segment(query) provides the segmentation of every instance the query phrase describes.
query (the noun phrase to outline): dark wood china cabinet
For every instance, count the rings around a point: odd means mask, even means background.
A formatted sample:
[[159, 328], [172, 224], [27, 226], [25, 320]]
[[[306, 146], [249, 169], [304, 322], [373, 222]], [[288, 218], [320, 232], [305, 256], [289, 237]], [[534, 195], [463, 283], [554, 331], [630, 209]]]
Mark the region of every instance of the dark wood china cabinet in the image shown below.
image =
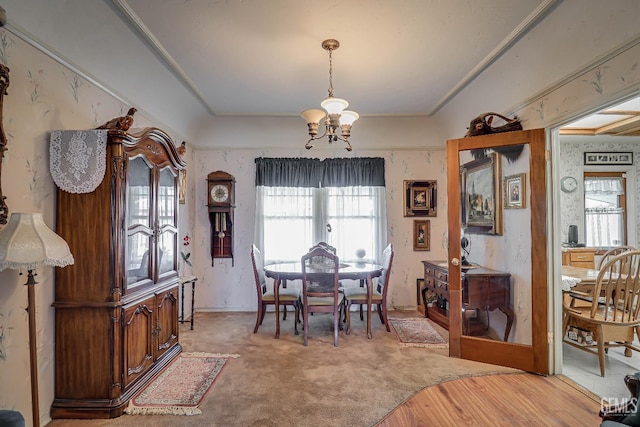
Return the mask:
[[182, 351], [178, 339], [178, 174], [186, 165], [178, 154], [171, 138], [159, 128], [148, 128], [132, 134], [114, 130], [108, 131], [106, 172], [103, 180], [95, 191], [82, 194], [72, 194], [59, 189], [57, 195], [57, 231], [68, 243], [76, 261], [71, 268], [56, 268], [55, 299], [55, 397], [51, 410], [52, 418], [112, 418], [122, 414], [132, 396]]

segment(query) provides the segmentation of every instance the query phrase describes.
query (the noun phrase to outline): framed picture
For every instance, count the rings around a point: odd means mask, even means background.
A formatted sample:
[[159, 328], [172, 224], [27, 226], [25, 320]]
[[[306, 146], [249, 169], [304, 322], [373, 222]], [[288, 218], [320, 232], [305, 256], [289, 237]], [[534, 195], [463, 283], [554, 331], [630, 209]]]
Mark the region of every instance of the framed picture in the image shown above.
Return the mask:
[[417, 216], [424, 216], [433, 217], [437, 216], [437, 208], [436, 204], [437, 198], [437, 181], [416, 181], [404, 180], [404, 217]]
[[418, 278], [416, 281], [416, 292], [417, 302], [417, 306], [423, 305], [423, 302], [421, 296], [421, 290], [424, 285], [424, 278]]
[[519, 174], [511, 175], [504, 178], [503, 186], [504, 202], [504, 209], [521, 209], [526, 207], [526, 176], [524, 172]]
[[414, 220], [413, 241], [413, 251], [430, 251], [430, 220]]
[[584, 152], [584, 165], [633, 165], [633, 152]]
[[186, 169], [183, 169], [179, 171], [179, 204], [185, 204], [186, 202]]
[[464, 230], [468, 233], [502, 235], [502, 194], [501, 164], [500, 155], [495, 152], [486, 157], [471, 161], [461, 166], [461, 223]]

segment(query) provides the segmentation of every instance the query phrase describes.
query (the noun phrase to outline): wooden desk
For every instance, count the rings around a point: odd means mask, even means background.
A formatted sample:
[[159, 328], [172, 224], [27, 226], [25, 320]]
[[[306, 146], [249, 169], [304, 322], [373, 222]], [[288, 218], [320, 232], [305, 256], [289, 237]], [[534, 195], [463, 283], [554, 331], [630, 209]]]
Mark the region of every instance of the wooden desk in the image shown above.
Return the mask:
[[[368, 338], [372, 338], [371, 325], [371, 307], [373, 283], [372, 279], [382, 275], [383, 266], [369, 263], [353, 263], [351, 264], [344, 264], [339, 270], [339, 280], [348, 279], [364, 281], [368, 289], [367, 320], [367, 330]], [[276, 329], [275, 338], [279, 338], [280, 329], [279, 318], [279, 286], [288, 280], [302, 280], [302, 267], [300, 263], [284, 263], [265, 266], [265, 276], [274, 279], [274, 291], [276, 323]], [[309, 266], [307, 269], [307, 277], [314, 281], [314, 277], [321, 280], [323, 275], [333, 274], [333, 272], [329, 273], [325, 270], [315, 270]]]
[[[510, 306], [510, 273], [480, 267], [467, 270], [462, 272], [463, 306], [467, 309], [482, 309], [488, 312], [498, 309], [506, 315], [507, 321], [504, 337], [504, 342], [508, 339], [514, 319], [514, 313]], [[425, 283], [422, 292], [423, 300], [425, 304], [425, 317], [429, 317], [444, 327], [448, 329], [448, 301], [449, 297], [448, 290], [448, 265], [446, 261], [422, 261], [424, 265]], [[426, 307], [426, 294], [429, 290], [440, 296], [439, 301], [445, 301], [440, 306]]]

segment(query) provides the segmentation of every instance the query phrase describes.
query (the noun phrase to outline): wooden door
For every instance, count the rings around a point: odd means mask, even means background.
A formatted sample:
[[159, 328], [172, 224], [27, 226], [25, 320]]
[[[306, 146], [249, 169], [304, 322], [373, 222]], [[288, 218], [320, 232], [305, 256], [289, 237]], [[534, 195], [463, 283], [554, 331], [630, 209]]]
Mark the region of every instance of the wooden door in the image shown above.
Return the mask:
[[[451, 356], [522, 369], [526, 371], [547, 374], [549, 370], [549, 346], [547, 338], [548, 327], [546, 170], [544, 129], [538, 129], [448, 140], [447, 145], [448, 181], [449, 290], [450, 299], [449, 324]], [[469, 240], [468, 253], [461, 254], [461, 237]], [[473, 265], [461, 266], [462, 254]]]

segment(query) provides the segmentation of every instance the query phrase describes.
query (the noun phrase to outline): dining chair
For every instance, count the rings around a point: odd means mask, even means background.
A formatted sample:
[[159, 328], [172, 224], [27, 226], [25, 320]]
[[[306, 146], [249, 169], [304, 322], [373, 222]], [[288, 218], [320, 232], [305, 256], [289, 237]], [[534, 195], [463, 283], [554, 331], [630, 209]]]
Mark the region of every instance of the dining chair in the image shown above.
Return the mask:
[[600, 259], [595, 269], [600, 269], [607, 261], [615, 256], [625, 252], [630, 251], [637, 250], [637, 248], [630, 246], [624, 245], [626, 246], [620, 246], [614, 247], [605, 252]]
[[[628, 251], [637, 250], [637, 248], [630, 246], [620, 246], [614, 247], [605, 252], [599, 260], [596, 266], [598, 270], [605, 265], [607, 261], [620, 254]], [[585, 304], [590, 304], [592, 300], [592, 295], [589, 293], [573, 292], [568, 295], [571, 297], [571, 305], [572, 307], [576, 305], [576, 303]]]
[[[634, 344], [634, 334], [640, 339], [640, 334], [637, 329], [640, 324], [640, 305], [638, 299], [640, 292], [640, 250], [624, 252], [610, 259], [600, 268], [592, 295], [599, 295], [599, 298], [592, 298], [591, 305], [584, 307], [571, 307], [570, 303], [563, 306], [564, 319], [563, 324], [563, 342], [584, 351], [590, 352], [598, 355], [601, 377], [605, 372], [605, 353], [609, 348], [618, 347], [625, 347], [625, 355], [631, 355], [631, 350], [640, 351], [640, 347]], [[582, 335], [584, 339], [580, 343], [569, 336], [569, 332]]]
[[[383, 270], [381, 275], [377, 280], [374, 288], [372, 291], [372, 304], [376, 304], [378, 313], [381, 321], [385, 326], [387, 331], [390, 332], [390, 328], [387, 315], [387, 296], [390, 273], [394, 255], [392, 244], [388, 244], [383, 253]], [[350, 334], [350, 309], [352, 304], [359, 304], [361, 306], [368, 303], [367, 287], [349, 287], [344, 289], [345, 299], [345, 312], [347, 325], [346, 334]]]
[[[309, 313], [331, 313], [333, 316], [334, 328], [334, 346], [338, 347], [338, 340], [339, 322], [344, 295], [339, 292], [339, 257], [326, 248], [321, 246], [315, 246], [307, 254], [301, 257], [302, 279], [302, 301], [303, 315], [304, 345], [308, 346], [309, 318]], [[314, 267], [313, 260], [317, 260], [321, 258], [326, 262], [322, 264], [322, 267]], [[332, 277], [332, 287], [326, 286], [330, 277]], [[318, 272], [319, 268], [323, 272]]]
[[[262, 255], [259, 249], [253, 244], [251, 255], [253, 267], [258, 300], [258, 309], [256, 323], [253, 333], [257, 333], [259, 327], [262, 323], [266, 313], [267, 305], [275, 305], [275, 296], [273, 290], [268, 289], [264, 272], [264, 263]], [[295, 314], [294, 325], [295, 335], [299, 334], [297, 326], [300, 321], [301, 293], [299, 288], [290, 286], [279, 290], [279, 301], [280, 305], [284, 306], [283, 320], [286, 320], [286, 306], [293, 306]]]

